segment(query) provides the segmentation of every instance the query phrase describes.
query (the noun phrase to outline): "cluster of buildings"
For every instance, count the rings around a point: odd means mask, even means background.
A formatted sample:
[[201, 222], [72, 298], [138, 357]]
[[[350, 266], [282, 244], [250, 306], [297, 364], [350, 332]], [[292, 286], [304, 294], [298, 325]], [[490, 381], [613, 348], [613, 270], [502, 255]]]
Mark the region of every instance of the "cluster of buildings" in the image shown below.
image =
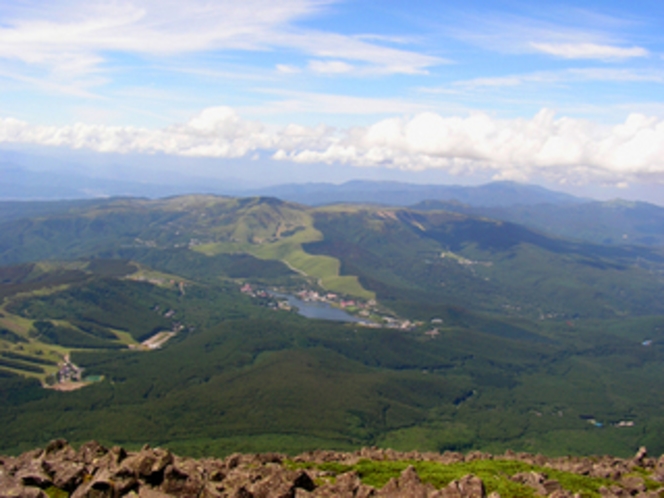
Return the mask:
[[[411, 332], [425, 323], [381, 314], [377, 307], [377, 301], [373, 299], [362, 301], [343, 297], [331, 292], [321, 292], [309, 289], [305, 289], [292, 294], [303, 302], [318, 302], [327, 304], [366, 319], [358, 324], [368, 327], [397, 329]], [[250, 283], [244, 283], [239, 290], [244, 294], [256, 298], [274, 298], [270, 292], [252, 287]], [[275, 309], [291, 310], [291, 306], [286, 301], [270, 299], [266, 306]], [[432, 324], [442, 324], [442, 319], [433, 319]]]
[[415, 322], [407, 319], [397, 318], [386, 316], [382, 316], [381, 318], [384, 322], [382, 326], [386, 328], [398, 329], [405, 331], [413, 331], [416, 327], [421, 326], [424, 322]]
[[240, 289], [242, 293], [251, 297], [258, 298], [266, 298], [270, 297], [267, 291], [260, 289], [254, 289], [249, 283], [245, 283]]
[[373, 310], [374, 311], [377, 304], [376, 299], [371, 299], [365, 302], [351, 299], [345, 299], [334, 293], [322, 293], [312, 290], [302, 290], [295, 294], [298, 298], [304, 301], [315, 302], [322, 302], [330, 304], [345, 310], [354, 311], [359, 311], [358, 315], [365, 316], [369, 316]]
[[[631, 420], [623, 420], [615, 423], [611, 423], [608, 425], [618, 428], [622, 428], [633, 427], [635, 426], [635, 422]], [[596, 420], [595, 418], [590, 418], [582, 416], [581, 418], [587, 419], [587, 422], [596, 427], [600, 428], [604, 427], [605, 424]]]
[[69, 382], [81, 382], [83, 369], [72, 363], [68, 354], [64, 358], [64, 359], [56, 375], [57, 382], [61, 384]]

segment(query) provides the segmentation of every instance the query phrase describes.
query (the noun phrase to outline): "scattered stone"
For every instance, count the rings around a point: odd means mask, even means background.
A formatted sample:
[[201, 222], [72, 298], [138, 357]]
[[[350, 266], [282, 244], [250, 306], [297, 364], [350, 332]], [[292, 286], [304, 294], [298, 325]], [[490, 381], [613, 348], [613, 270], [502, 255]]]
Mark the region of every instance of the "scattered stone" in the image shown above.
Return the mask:
[[[625, 460], [607, 456], [587, 458], [575, 457], [552, 458], [509, 451], [499, 457], [475, 451], [465, 455], [453, 452], [437, 453], [401, 452], [388, 449], [366, 448], [350, 453], [330, 451], [311, 451], [290, 459], [285, 455], [277, 453], [251, 454], [234, 454], [223, 460], [180, 458], [163, 449], [145, 446], [138, 452], [128, 452], [118, 446], [108, 449], [94, 441], [84, 444], [77, 451], [63, 439], [50, 442], [44, 449], [27, 452], [17, 457], [0, 457], [0, 498], [46, 498], [52, 489], [58, 489], [74, 498], [154, 498], [177, 497], [230, 498], [486, 498], [485, 482], [472, 474], [451, 482], [441, 489], [435, 489], [431, 484], [423, 483], [414, 466], [409, 466], [397, 477], [391, 479], [380, 489], [364, 484], [356, 472], [336, 473], [316, 469], [314, 465], [331, 462], [350, 466], [364, 459], [387, 461], [437, 462], [443, 465], [481, 460], [507, 460], [523, 462], [543, 469], [539, 472], [516, 473], [511, 479], [533, 489], [535, 495], [553, 498], [581, 498], [547, 476], [547, 469], [554, 469], [586, 476], [607, 478], [612, 483], [599, 489], [602, 498], [658, 498], [664, 495], [664, 487], [648, 490], [645, 477], [651, 482], [664, 482], [664, 459], [648, 458], [646, 448], [641, 448], [633, 458]], [[313, 464], [314, 468], [295, 470], [286, 464], [288, 460], [303, 464]], [[494, 491], [488, 498], [502, 498]]]

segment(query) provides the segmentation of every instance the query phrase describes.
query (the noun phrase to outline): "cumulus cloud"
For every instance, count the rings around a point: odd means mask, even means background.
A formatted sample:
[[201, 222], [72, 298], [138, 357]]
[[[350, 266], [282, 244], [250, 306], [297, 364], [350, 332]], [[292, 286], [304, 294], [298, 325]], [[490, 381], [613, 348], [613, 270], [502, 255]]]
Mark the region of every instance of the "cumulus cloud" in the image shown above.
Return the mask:
[[188, 156], [233, 158], [242, 157], [257, 149], [272, 149], [275, 145], [274, 136], [266, 132], [262, 124], [255, 122], [243, 120], [229, 107], [216, 107], [206, 109], [185, 123], [156, 130], [143, 128], [77, 124], [70, 126], [32, 126], [27, 123], [11, 118], [0, 119], [0, 142], [11, 143], [26, 143], [53, 146], [62, 146], [77, 149], [89, 149], [100, 152], [134, 153], [162, 153]]
[[308, 163], [344, 164], [361, 167], [383, 167], [417, 171], [437, 167], [457, 176], [480, 171], [492, 174], [495, 178], [525, 180], [538, 176], [561, 182], [601, 181], [615, 184], [647, 178], [664, 182], [664, 120], [633, 113], [622, 123], [612, 126], [566, 117], [557, 117], [553, 111], [545, 109], [529, 119], [497, 119], [481, 112], [465, 116], [443, 116], [428, 111], [409, 117], [383, 119], [370, 126], [345, 129], [291, 125], [280, 128], [269, 128], [259, 122], [242, 119], [231, 107], [207, 108], [187, 122], [156, 130], [141, 128], [96, 126], [80, 124], [61, 127], [35, 126], [10, 118], [0, 119], [0, 142], [25, 143], [83, 148], [104, 152], [162, 153], [188, 156], [229, 158], [250, 157], [260, 151], [272, 154], [272, 159]]
[[531, 119], [500, 120], [483, 113], [478, 113], [463, 117], [445, 117], [431, 112], [421, 113], [411, 118], [394, 118], [383, 120], [369, 127], [347, 130], [342, 138], [334, 137], [324, 149], [279, 149], [274, 158], [307, 163], [319, 162], [416, 170], [435, 168], [445, 169], [453, 174], [471, 174], [479, 170], [492, 173], [496, 178], [526, 180], [536, 175], [544, 175], [552, 180], [580, 182], [595, 180], [615, 182], [655, 175], [664, 180], [664, 121], [632, 113], [623, 124], [609, 127], [583, 120], [564, 117], [556, 118], [554, 111], [544, 109]]

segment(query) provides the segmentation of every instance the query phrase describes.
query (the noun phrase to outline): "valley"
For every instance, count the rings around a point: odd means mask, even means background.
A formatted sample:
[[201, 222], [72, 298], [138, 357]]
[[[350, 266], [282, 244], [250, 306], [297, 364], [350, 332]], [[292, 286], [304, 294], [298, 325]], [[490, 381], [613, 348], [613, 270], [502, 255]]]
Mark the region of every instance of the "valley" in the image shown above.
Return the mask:
[[[555, 236], [507, 221], [444, 210], [347, 204], [311, 207], [264, 197], [246, 198], [187, 196], [156, 200], [116, 199], [65, 205], [50, 215], [30, 206], [39, 216], [16, 214], [0, 223], [0, 425], [0, 449], [16, 453], [61, 436], [78, 443], [94, 438], [108, 444], [165, 445], [187, 455], [225, 455], [237, 450], [296, 452], [323, 447], [344, 450], [371, 445], [406, 451], [520, 450], [554, 455], [595, 453], [632, 454], [641, 444], [658, 453], [664, 450], [658, 435], [664, 421], [660, 406], [664, 383], [664, 249], [654, 245], [606, 245]], [[346, 313], [355, 320], [321, 320], [300, 316], [284, 296]], [[87, 387], [62, 393], [41, 386], [84, 381]], [[62, 383], [56, 378], [65, 366], [69, 372]]]

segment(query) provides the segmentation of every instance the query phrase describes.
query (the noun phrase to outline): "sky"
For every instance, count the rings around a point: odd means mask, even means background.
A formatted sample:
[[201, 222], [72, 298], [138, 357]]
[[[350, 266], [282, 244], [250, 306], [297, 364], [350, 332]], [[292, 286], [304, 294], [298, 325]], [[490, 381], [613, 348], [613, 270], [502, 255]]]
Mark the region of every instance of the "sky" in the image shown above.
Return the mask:
[[446, 183], [510, 180], [537, 183], [577, 192], [664, 200], [664, 4], [659, 0], [577, 0], [570, 2], [503, 0], [419, 0], [415, 2], [352, 0], [110, 0], [0, 0], [0, 144], [3, 149], [38, 150], [42, 156], [70, 151], [113, 158], [113, 163], [140, 170], [143, 161], [146, 174], [156, 175], [155, 156], [182, 173], [228, 177], [254, 176], [292, 181], [295, 177], [331, 181], [365, 177]]

